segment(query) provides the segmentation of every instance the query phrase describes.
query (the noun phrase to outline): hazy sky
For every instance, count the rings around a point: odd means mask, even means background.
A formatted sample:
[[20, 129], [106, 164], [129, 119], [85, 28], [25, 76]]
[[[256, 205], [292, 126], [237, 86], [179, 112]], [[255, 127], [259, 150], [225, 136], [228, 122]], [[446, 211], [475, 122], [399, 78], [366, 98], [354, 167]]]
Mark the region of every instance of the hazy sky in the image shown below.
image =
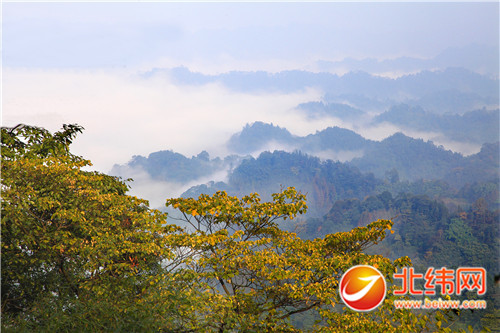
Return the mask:
[[[215, 84], [196, 87], [179, 87], [164, 79], [145, 79], [136, 74], [157, 67], [185, 66], [193, 70], [211, 73], [233, 70], [255, 70], [312, 69], [316, 60], [339, 60], [345, 57], [364, 57], [391, 58], [399, 56], [433, 57], [448, 47], [459, 47], [473, 43], [498, 46], [498, 3], [234, 3], [146, 3], [142, 2], [100, 3], [4, 3], [2, 23], [2, 125], [10, 126], [23, 122], [56, 130], [64, 123], [79, 123], [87, 129], [75, 143], [76, 152], [92, 160], [98, 170], [108, 171], [114, 163], [125, 163], [133, 155], [144, 154], [163, 149], [171, 149], [190, 156], [206, 149], [215, 154], [224, 154], [223, 144], [231, 134], [241, 129], [246, 123], [261, 120], [289, 128], [294, 134], [303, 135], [334, 125], [342, 124], [307, 120], [292, 111], [297, 104], [321, 98], [321, 91], [307, 90], [295, 94], [265, 93], [255, 94], [235, 93]], [[371, 129], [371, 138], [393, 133]]]
[[72, 68], [150, 66], [175, 63], [204, 65], [213, 69], [254, 64], [280, 63], [286, 65], [307, 65], [316, 59], [335, 60], [346, 56], [363, 57], [393, 57], [403, 55], [430, 57], [451, 46], [462, 46], [472, 43], [498, 45], [498, 3], [247, 3], [79, 3], [3, 3], [3, 66], [8, 67]]

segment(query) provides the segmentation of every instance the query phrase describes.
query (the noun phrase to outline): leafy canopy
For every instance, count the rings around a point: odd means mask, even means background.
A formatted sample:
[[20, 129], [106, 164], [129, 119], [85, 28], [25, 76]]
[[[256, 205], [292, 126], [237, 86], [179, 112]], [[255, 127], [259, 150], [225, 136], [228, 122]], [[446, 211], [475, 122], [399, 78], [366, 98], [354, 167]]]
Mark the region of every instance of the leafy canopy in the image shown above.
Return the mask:
[[[186, 267], [204, 281], [210, 302], [218, 305], [218, 311], [199, 312], [200, 318], [205, 318], [204, 329], [250, 331], [296, 331], [294, 316], [305, 313], [314, 314], [318, 322], [310, 328], [318, 331], [345, 332], [362, 331], [417, 332], [436, 328], [429, 317], [393, 308], [392, 288], [385, 302], [378, 310], [371, 313], [358, 313], [344, 308], [338, 293], [340, 277], [352, 266], [362, 264], [371, 265], [377, 268], [391, 281], [395, 269], [412, 264], [407, 257], [392, 261], [380, 255], [369, 255], [363, 252], [369, 246], [383, 240], [387, 231], [391, 229], [393, 222], [386, 220], [380, 220], [348, 232], [332, 234], [312, 240], [302, 240], [294, 233], [281, 230], [279, 224], [296, 217], [307, 209], [305, 196], [293, 188], [287, 188], [273, 195], [273, 202], [261, 202], [259, 195], [251, 194], [240, 198], [229, 196], [224, 192], [217, 192], [212, 196], [200, 195], [198, 199], [188, 198], [170, 199], [165, 203], [181, 212], [177, 218], [187, 225], [186, 232], [188, 236], [181, 245], [187, 258]], [[438, 320], [444, 320], [442, 312], [436, 312]]]
[[89, 161], [70, 153], [69, 148], [74, 136], [83, 129], [75, 125], [64, 126], [63, 130], [52, 134], [41, 128], [21, 125], [11, 129], [2, 128], [2, 212], [1, 224], [2, 238], [2, 278], [1, 285], [3, 324], [8, 329], [11, 319], [25, 324], [27, 330], [34, 329], [51, 331], [54, 325], [61, 324], [56, 330], [102, 329], [103, 321], [110, 320], [105, 325], [113, 325], [113, 318], [101, 319], [92, 316], [106, 308], [110, 318], [113, 311], [122, 312], [143, 298], [150, 284], [164, 269], [161, 264], [164, 260], [175, 261], [168, 239], [177, 227], [163, 225], [167, 215], [147, 208], [147, 201], [126, 195], [127, 185], [118, 179], [98, 172], [82, 171], [83, 167], [91, 165]]

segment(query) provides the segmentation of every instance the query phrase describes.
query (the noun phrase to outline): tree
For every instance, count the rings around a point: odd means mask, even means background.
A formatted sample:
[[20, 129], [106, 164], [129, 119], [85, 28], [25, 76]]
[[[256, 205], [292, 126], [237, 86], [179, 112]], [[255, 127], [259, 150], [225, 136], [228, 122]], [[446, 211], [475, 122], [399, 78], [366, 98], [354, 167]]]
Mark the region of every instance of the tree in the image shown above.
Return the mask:
[[[429, 317], [402, 310], [394, 310], [392, 303], [393, 297], [391, 292], [383, 305], [374, 313], [357, 313], [343, 308], [338, 294], [339, 282], [342, 274], [353, 265], [365, 264], [375, 266], [390, 280], [397, 267], [409, 265], [411, 261], [407, 257], [392, 261], [379, 255], [366, 255], [363, 249], [382, 240], [393, 223], [387, 220], [380, 220], [348, 232], [332, 234], [313, 240], [302, 240], [293, 233], [281, 230], [277, 223], [293, 218], [307, 210], [305, 196], [292, 188], [273, 195], [273, 202], [262, 202], [256, 193], [239, 198], [229, 196], [224, 192], [217, 192], [213, 196], [201, 195], [198, 199], [188, 198], [168, 199], [166, 205], [180, 210], [179, 219], [188, 226], [189, 236], [182, 245], [190, 254], [191, 260], [186, 261], [187, 268], [199, 276], [206, 284], [207, 292], [218, 311], [211, 311], [199, 314], [206, 320], [205, 330], [222, 331], [295, 331], [290, 318], [296, 314], [314, 311], [320, 315], [322, 321], [313, 328], [319, 331], [365, 331], [414, 332], [428, 329], [433, 325]], [[438, 311], [437, 316], [442, 319], [444, 315]]]
[[168, 268], [160, 264], [166, 260], [177, 263], [172, 249], [168, 244], [177, 227], [164, 224], [166, 216], [159, 211], [149, 210], [146, 201], [124, 194], [128, 189], [127, 185], [118, 179], [98, 172], [83, 171], [82, 167], [91, 166], [90, 162], [69, 152], [69, 146], [76, 135], [83, 129], [76, 125], [65, 125], [62, 131], [52, 134], [42, 128], [20, 125], [13, 128], [1, 128], [2, 140], [2, 215], [1, 219], [2, 243], [1, 267], [2, 325], [7, 330], [24, 326], [28, 330], [89, 330], [116, 329], [133, 323], [133, 318], [116, 316], [128, 309], [137, 308], [141, 301], [145, 301], [151, 284]]

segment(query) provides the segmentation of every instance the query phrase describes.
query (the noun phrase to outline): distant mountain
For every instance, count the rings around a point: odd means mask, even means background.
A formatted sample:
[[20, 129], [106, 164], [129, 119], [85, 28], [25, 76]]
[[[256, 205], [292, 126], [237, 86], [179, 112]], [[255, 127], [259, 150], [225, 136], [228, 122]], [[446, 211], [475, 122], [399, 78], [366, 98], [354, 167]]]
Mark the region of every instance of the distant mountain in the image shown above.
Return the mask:
[[321, 119], [325, 117], [335, 117], [344, 120], [352, 121], [360, 119], [367, 114], [360, 109], [351, 106], [346, 104], [340, 103], [316, 102], [310, 102], [306, 103], [298, 104], [297, 109], [303, 111], [309, 118], [316, 119]]
[[454, 186], [462, 186], [468, 183], [470, 184], [490, 181], [497, 182], [500, 178], [500, 142], [488, 143], [483, 145], [480, 152], [476, 154], [467, 157], [464, 162], [449, 171], [442, 179]]
[[[392, 171], [396, 170], [398, 179], [413, 181], [421, 179], [428, 180], [445, 180], [456, 188], [461, 188], [464, 184], [493, 180], [498, 173], [498, 151], [494, 150], [495, 144], [485, 144], [480, 153], [465, 157], [461, 154], [453, 152], [431, 142], [412, 138], [401, 133], [397, 133], [379, 142], [368, 140], [353, 131], [337, 127], [331, 127], [303, 137], [293, 135], [286, 129], [259, 121], [244, 127], [242, 131], [232, 136], [228, 143], [228, 148], [235, 154], [243, 155], [286, 148], [288, 152], [298, 151], [327, 160], [347, 162], [363, 172], [370, 173], [381, 179], [389, 178]], [[396, 124], [424, 131], [443, 131], [445, 135], [458, 140], [468, 140], [480, 143], [487, 141], [498, 142], [498, 111], [479, 110], [459, 115], [437, 115], [429, 113], [418, 107], [411, 107], [407, 105], [400, 105], [375, 118], [375, 122], [391, 121]]]
[[392, 59], [386, 59], [380, 60], [372, 58], [358, 59], [348, 58], [338, 61], [329, 61], [321, 60], [317, 62], [317, 66], [320, 71], [363, 71], [371, 73], [403, 73], [418, 72], [424, 70], [430, 70], [441, 69], [449, 67], [460, 67], [492, 77], [498, 77], [499, 69], [499, 52], [497, 47], [476, 44], [463, 47], [449, 48], [445, 50], [435, 57], [427, 59], [407, 57], [400, 57]]
[[255, 152], [261, 152], [265, 150], [273, 150], [277, 146], [282, 149], [286, 146], [288, 151], [298, 150], [313, 155], [320, 155], [329, 151], [334, 157], [334, 153], [351, 151], [360, 153], [371, 145], [373, 141], [365, 139], [357, 133], [347, 129], [336, 127], [330, 127], [324, 130], [302, 137], [292, 135], [288, 130], [270, 124], [266, 124], [262, 122], [256, 122], [250, 125], [246, 125], [241, 132], [234, 134], [230, 139], [227, 146], [230, 151], [237, 154], [247, 154]]
[[212, 175], [214, 173], [226, 169], [231, 169], [241, 162], [242, 158], [237, 156], [228, 156], [223, 159], [218, 158], [211, 159], [206, 150], [195, 156], [188, 158], [181, 154], [168, 150], [151, 153], [148, 157], [140, 156], [133, 156], [131, 160], [125, 165], [114, 165], [109, 174], [120, 176], [127, 178], [138, 171], [144, 171], [153, 179], [180, 183], [184, 183]]
[[320, 159], [297, 152], [292, 153], [281, 151], [263, 152], [258, 158], [250, 158], [245, 160], [229, 174], [228, 183], [211, 183], [194, 187], [183, 194], [184, 197], [196, 197], [203, 193], [213, 193], [219, 190], [224, 190], [233, 195], [241, 195], [252, 192], [257, 192], [266, 200], [271, 199], [270, 195], [285, 187], [292, 186], [306, 194], [308, 198], [309, 212], [314, 216], [319, 216], [327, 212], [335, 200], [354, 197], [361, 198], [373, 192], [377, 186], [381, 184], [380, 180], [375, 179], [372, 174], [363, 174], [356, 168], [339, 162], [327, 161], [322, 162]]
[[443, 90], [430, 93], [414, 100], [409, 100], [405, 103], [415, 106], [420, 106], [430, 112], [438, 114], [461, 114], [468, 111], [478, 109], [485, 108], [489, 109], [498, 107], [499, 102], [498, 100], [498, 96], [491, 95], [486, 97], [481, 96], [475, 93], [462, 92], [455, 89], [450, 90]]
[[328, 73], [316, 73], [297, 70], [285, 71], [277, 73], [273, 73], [262, 71], [235, 71], [214, 75], [209, 75], [191, 71], [185, 67], [176, 67], [171, 69], [159, 68], [155, 68], [144, 74], [145, 77], [162, 76], [168, 76], [175, 84], [188, 85], [202, 85], [217, 82], [222, 84], [232, 90], [238, 91], [255, 92], [284, 91], [288, 92], [299, 91], [309, 87], [337, 86], [339, 81], [339, 76]]
[[[334, 104], [348, 105], [356, 109], [362, 110], [365, 112], [374, 112], [378, 113], [382, 112], [386, 110], [395, 104], [402, 103], [389, 98], [369, 97], [365, 95], [361, 91], [350, 93], [343, 93], [339, 94], [334, 91], [326, 92], [322, 98], [323, 102], [327, 105], [325, 105], [328, 109], [328, 104]], [[363, 121], [363, 118], [358, 118], [357, 121]], [[344, 118], [344, 120], [349, 120], [351, 119]], [[301, 108], [306, 110], [308, 108]]]
[[336, 117], [348, 121], [366, 121], [366, 112], [380, 113], [397, 104], [404, 103], [414, 106], [420, 105], [428, 111], [439, 114], [451, 113], [460, 114], [475, 109], [487, 108], [492, 109], [498, 108], [500, 103], [498, 91], [500, 90], [498, 75], [494, 77], [479, 74], [467, 69], [456, 67], [417, 71], [394, 79], [375, 75], [362, 71], [350, 71], [341, 76], [325, 72], [313, 72], [294, 70], [275, 73], [260, 71], [251, 72], [235, 71], [214, 75], [210, 75], [194, 72], [184, 67], [168, 69], [157, 68], [143, 74], [145, 77], [160, 76], [167, 76], [173, 83], [181, 85], [202, 85], [210, 83], [219, 83], [231, 90], [248, 93], [291, 92], [303, 91], [309, 88], [317, 88], [324, 92], [323, 100], [300, 104], [297, 108], [311, 118], [326, 116]]
[[363, 71], [349, 72], [341, 76], [325, 72], [317, 73], [295, 70], [272, 73], [260, 71], [250, 72], [234, 71], [216, 75], [209, 75], [193, 72], [184, 67], [169, 69], [155, 69], [143, 75], [147, 77], [154, 76], [168, 76], [175, 84], [190, 85], [200, 85], [217, 82], [222, 84], [231, 90], [249, 92], [270, 92], [274, 91], [289, 92], [301, 91], [310, 87], [318, 88], [331, 96], [353, 96], [360, 95], [370, 99], [381, 101], [388, 100], [395, 102], [404, 102], [408, 100], [418, 99], [437, 92], [454, 90], [465, 93], [478, 95], [482, 98], [498, 99], [498, 78], [492, 78], [461, 68], [449, 68], [441, 70], [419, 72], [394, 79], [372, 75]]
[[397, 133], [375, 144], [361, 157], [353, 159], [350, 163], [364, 172], [373, 172], [377, 177], [384, 178], [387, 172], [393, 169], [398, 170], [401, 179], [416, 180], [421, 178], [428, 179], [440, 179], [446, 175], [449, 170], [465, 162], [465, 158], [460, 154], [451, 152], [441, 147], [437, 147], [430, 141], [425, 142], [421, 139], [414, 139], [401, 133]]
[[462, 47], [451, 47], [446, 49], [433, 59], [430, 63], [433, 68], [442, 68], [451, 66], [456, 67], [462, 67], [475, 72], [498, 78], [499, 72], [499, 51], [498, 46], [491, 46], [474, 44]]
[[399, 88], [407, 93], [416, 97], [419, 97], [438, 92], [443, 91], [457, 90], [466, 93], [476, 94], [483, 97], [494, 97], [498, 98], [499, 85], [498, 78], [494, 79], [488, 77], [468, 70], [463, 68], [451, 67], [444, 70], [436, 71], [423, 71], [413, 74], [403, 76], [395, 80]]
[[440, 115], [426, 111], [421, 106], [412, 106], [405, 104], [400, 104], [379, 115], [373, 119], [374, 123], [388, 122], [403, 127], [403, 128], [429, 132], [438, 132], [443, 134], [448, 138], [455, 141], [477, 143], [479, 144], [495, 142], [499, 140], [500, 126], [500, 113], [499, 109], [493, 110], [488, 110], [484, 109], [467, 112], [461, 115], [453, 114], [448, 114]]
[[[141, 176], [138, 186], [147, 187], [147, 182], [156, 180], [179, 184], [178, 189], [180, 193], [194, 184], [200, 184], [191, 188], [182, 195], [191, 196], [223, 190], [239, 195], [255, 191], [265, 196], [278, 191], [281, 186], [294, 186], [311, 195], [311, 204], [315, 213], [323, 213], [333, 201], [343, 198], [362, 197], [373, 193], [377, 188], [397, 191], [408, 191], [450, 197], [455, 191], [468, 184], [469, 197], [481, 192], [490, 193], [473, 184], [489, 182], [498, 183], [500, 166], [499, 143], [484, 144], [480, 152], [467, 157], [437, 146], [433, 142], [411, 138], [399, 132], [380, 142], [368, 140], [353, 131], [337, 127], [331, 127], [303, 137], [293, 135], [284, 128], [259, 122], [246, 126], [229, 140], [228, 146], [234, 154], [223, 158], [211, 158], [206, 151], [190, 158], [169, 150], [152, 153], [147, 157], [135, 156], [126, 164], [113, 166], [111, 174], [125, 178]], [[274, 145], [290, 147], [290, 151], [270, 151]], [[393, 119], [406, 119], [404, 112], [395, 112]], [[427, 113], [417, 108], [413, 113], [424, 117]], [[258, 158], [249, 157], [250, 152], [257, 154], [261, 152]], [[467, 120], [469, 115], [465, 114], [456, 118]], [[414, 116], [418, 125], [420, 117]], [[408, 181], [415, 182], [411, 187]], [[144, 172], [149, 177], [143, 178]], [[351, 162], [340, 163], [346, 160]]]
[[436, 146], [430, 141], [425, 142], [421, 139], [414, 139], [401, 133], [397, 133], [388, 138], [371, 146], [367, 149], [362, 157], [355, 158], [349, 163], [364, 172], [373, 172], [377, 177], [386, 178], [395, 169], [398, 173], [398, 178], [413, 181], [420, 179], [431, 180], [437, 180], [441, 179], [458, 188], [468, 183], [492, 181], [499, 179], [499, 154], [500, 148], [499, 143], [485, 144], [479, 153], [466, 157], [460, 154]]
[[371, 147], [375, 142], [367, 139], [366, 139], [353, 131], [335, 126], [336, 127], [329, 127], [321, 131], [318, 131], [314, 134], [307, 135], [300, 142], [300, 150], [312, 154], [325, 151], [362, 151]]
[[[426, 142], [398, 133], [380, 142], [370, 144], [362, 157], [353, 159], [350, 163], [334, 162], [330, 160], [322, 161], [318, 158], [298, 152], [291, 153], [282, 151], [264, 152], [257, 158], [249, 158], [242, 161], [228, 176], [228, 182], [212, 182], [193, 187], [181, 195], [188, 197], [196, 197], [203, 193], [213, 193], [219, 190], [224, 190], [234, 195], [241, 195], [251, 192], [258, 192], [266, 199], [270, 199], [270, 194], [276, 192], [282, 187], [293, 186], [307, 194], [312, 216], [317, 216], [326, 212], [336, 200], [355, 198], [360, 199], [381, 191], [388, 190], [397, 194], [402, 190], [420, 194], [426, 194], [434, 196], [445, 196], [459, 204], [461, 199], [453, 199], [461, 187], [465, 186], [463, 196], [474, 198], [491, 193], [498, 185], [499, 173], [499, 144], [485, 144], [480, 153], [468, 157], [437, 147], [431, 142]], [[490, 183], [491, 189], [477, 187], [481, 184]], [[496, 198], [489, 198], [488, 202], [495, 206]]]
[[298, 147], [299, 138], [291, 134], [288, 130], [269, 124], [258, 121], [250, 125], [248, 123], [242, 130], [242, 131], [231, 136], [227, 144], [228, 149], [233, 152], [239, 154], [250, 154], [250, 153], [263, 151], [266, 147], [273, 143], [276, 144], [290, 146], [292, 151]]

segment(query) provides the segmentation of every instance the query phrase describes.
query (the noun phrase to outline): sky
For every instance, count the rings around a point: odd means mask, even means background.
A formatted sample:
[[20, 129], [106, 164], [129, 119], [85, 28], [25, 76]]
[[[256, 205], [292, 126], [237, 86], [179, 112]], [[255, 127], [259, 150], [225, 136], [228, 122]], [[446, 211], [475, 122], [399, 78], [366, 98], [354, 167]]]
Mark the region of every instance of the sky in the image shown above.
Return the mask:
[[[237, 70], [265, 70], [273, 72], [289, 69], [314, 70], [317, 60], [340, 60], [346, 57], [383, 59], [404, 56], [431, 58], [450, 47], [459, 47], [475, 43], [498, 47], [498, 3], [394, 3], [300, 2], [296, 3], [154, 2], [46, 2], [2, 2], [2, 127], [23, 123], [45, 127], [52, 131], [59, 129], [64, 123], [78, 123], [87, 129], [74, 143], [74, 152], [92, 160], [97, 170], [108, 172], [115, 163], [124, 164], [134, 155], [147, 155], [154, 151], [171, 149], [191, 157], [206, 149], [213, 155], [224, 156], [224, 142], [247, 123], [264, 121], [288, 128], [293, 134], [305, 135], [339, 123], [307, 119], [292, 110], [301, 103], [320, 99], [322, 91], [310, 89], [288, 94], [275, 92], [246, 93], [230, 91], [217, 83], [193, 87], [177, 85], [165, 78], [144, 78], [141, 74], [155, 68], [187, 67], [191, 70], [211, 74]], [[372, 129], [361, 134], [378, 140], [393, 133], [384, 129]]]
[[3, 67], [78, 68], [119, 68], [167, 64], [198, 65], [202, 69], [215, 71], [250, 65], [274, 66], [278, 63], [290, 66], [303, 66], [315, 59], [335, 60], [347, 57], [394, 57], [404, 55], [430, 57], [451, 46], [463, 46], [471, 43], [498, 44], [498, 3], [330, 3], [326, 2], [312, 3], [192, 3], [125, 2], [121, 3], [3, 3]]

